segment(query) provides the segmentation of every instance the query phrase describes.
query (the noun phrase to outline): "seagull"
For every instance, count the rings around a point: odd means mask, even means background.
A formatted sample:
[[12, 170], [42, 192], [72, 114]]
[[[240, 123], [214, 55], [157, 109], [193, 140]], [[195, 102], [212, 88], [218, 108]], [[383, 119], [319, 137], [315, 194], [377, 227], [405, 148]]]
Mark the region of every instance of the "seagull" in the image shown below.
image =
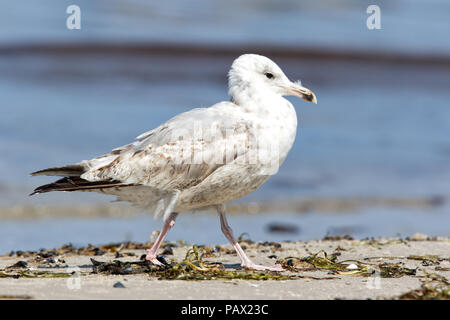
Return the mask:
[[196, 108], [178, 115], [154, 129], [139, 135], [134, 142], [115, 149], [110, 153], [74, 164], [31, 172], [32, 176], [44, 175], [63, 177], [55, 182], [37, 187], [31, 195], [55, 191], [91, 191], [116, 196], [118, 201], [127, 201], [141, 208], [154, 213], [155, 218], [162, 217], [164, 222], [162, 229], [152, 247], [147, 250], [146, 259], [156, 265], [162, 265], [156, 254], [168, 232], [174, 225], [179, 213], [213, 208], [219, 214], [222, 232], [237, 252], [243, 268], [254, 270], [283, 271], [280, 265], [268, 266], [258, 265], [252, 262], [236, 240], [226, 218], [226, 203], [249, 194], [257, 189], [271, 176], [277, 173], [279, 167], [285, 159], [294, 142], [297, 128], [297, 118], [294, 106], [283, 96], [292, 95], [317, 104], [316, 96], [312, 91], [302, 86], [300, 82], [291, 82], [279, 67], [267, 57], [255, 54], [243, 54], [233, 61], [228, 76], [230, 101], [223, 101], [206, 108]]

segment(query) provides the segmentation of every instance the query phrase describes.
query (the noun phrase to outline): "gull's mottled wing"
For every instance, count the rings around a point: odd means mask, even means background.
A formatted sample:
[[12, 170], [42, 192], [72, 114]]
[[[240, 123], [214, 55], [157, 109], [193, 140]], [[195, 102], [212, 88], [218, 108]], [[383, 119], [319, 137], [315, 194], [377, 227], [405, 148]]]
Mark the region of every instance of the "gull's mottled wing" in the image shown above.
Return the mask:
[[119, 181], [127, 185], [139, 185], [162, 191], [183, 190], [199, 184], [215, 170], [248, 151], [252, 132], [251, 123], [233, 102], [223, 102], [208, 108], [198, 108], [179, 115], [171, 119], [157, 128], [138, 136], [135, 142], [116, 149], [109, 154], [81, 163], [89, 169], [80, 177], [89, 181]]

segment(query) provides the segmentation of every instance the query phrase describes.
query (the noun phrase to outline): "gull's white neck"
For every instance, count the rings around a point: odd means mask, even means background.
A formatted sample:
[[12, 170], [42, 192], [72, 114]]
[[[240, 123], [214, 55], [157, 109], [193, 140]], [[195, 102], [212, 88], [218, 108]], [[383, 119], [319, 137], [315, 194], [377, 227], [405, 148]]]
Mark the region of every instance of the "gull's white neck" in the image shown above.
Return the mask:
[[238, 105], [241, 110], [253, 118], [258, 120], [258, 124], [269, 134], [274, 134], [278, 135], [280, 158], [280, 166], [286, 157], [294, 142], [297, 128], [297, 116], [294, 108], [288, 100], [277, 94], [262, 92], [247, 92], [243, 91], [237, 98], [233, 97], [233, 102]]

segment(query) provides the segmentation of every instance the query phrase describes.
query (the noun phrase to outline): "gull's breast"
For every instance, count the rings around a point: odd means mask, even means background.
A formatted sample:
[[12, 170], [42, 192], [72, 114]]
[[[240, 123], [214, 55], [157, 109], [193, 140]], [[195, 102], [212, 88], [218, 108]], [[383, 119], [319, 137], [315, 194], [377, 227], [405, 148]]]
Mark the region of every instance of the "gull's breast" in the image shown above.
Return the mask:
[[278, 110], [265, 117], [254, 114], [248, 114], [248, 121], [253, 125], [249, 128], [248, 139], [248, 152], [225, 164], [214, 171], [207, 178], [197, 185], [182, 191], [180, 195], [176, 210], [183, 211], [225, 203], [239, 198], [249, 194], [258, 188], [273, 175], [277, 173], [279, 168], [285, 159], [294, 142], [296, 133], [297, 123], [296, 113], [292, 105], [287, 100], [283, 99], [283, 106], [279, 106]]

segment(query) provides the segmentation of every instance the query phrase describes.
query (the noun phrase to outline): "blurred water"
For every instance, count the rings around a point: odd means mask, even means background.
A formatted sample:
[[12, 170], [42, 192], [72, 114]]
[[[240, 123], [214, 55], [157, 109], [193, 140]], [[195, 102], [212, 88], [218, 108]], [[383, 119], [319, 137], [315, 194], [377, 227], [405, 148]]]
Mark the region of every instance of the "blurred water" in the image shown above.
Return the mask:
[[[444, 0], [398, 0], [394, 1], [384, 0], [324, 0], [320, 1], [310, 0], [239, 0], [217, 1], [199, 0], [191, 1], [175, 0], [171, 1], [141, 0], [79, 0], [74, 3], [80, 6], [82, 14], [82, 32], [70, 31], [66, 30], [66, 8], [75, 2], [68, 0], [55, 0], [37, 1], [15, 0], [2, 3], [0, 13], [0, 41], [1, 45], [34, 42], [52, 42], [59, 41], [122, 42], [127, 41], [203, 43], [216, 44], [246, 44], [258, 43], [266, 45], [288, 45], [296, 47], [314, 47], [337, 48], [346, 50], [358, 48], [419, 53], [431, 53], [450, 54], [449, 27], [450, 2]], [[370, 31], [366, 28], [367, 6], [377, 4], [381, 7], [382, 30]]]
[[[291, 78], [300, 77], [305, 85], [316, 92], [320, 103], [316, 106], [289, 97], [297, 109], [300, 126], [294, 147], [277, 175], [273, 177], [251, 198], [315, 196], [409, 196], [448, 195], [450, 184], [450, 109], [448, 103], [450, 94], [446, 86], [450, 81], [449, 68], [414, 69], [386, 64], [362, 65], [350, 62], [326, 66], [320, 61], [295, 61], [282, 58], [279, 63]], [[207, 64], [215, 67], [203, 68], [205, 61], [189, 60], [189, 67], [181, 68], [186, 61], [177, 62], [178, 57], [112, 58], [89, 56], [82, 59], [5, 57], [0, 65], [0, 91], [3, 101], [0, 123], [1, 176], [0, 184], [11, 191], [5, 201], [13, 201], [15, 194], [25, 201], [24, 195], [35, 185], [48, 181], [46, 177], [30, 178], [26, 174], [40, 168], [76, 162], [102, 154], [131, 141], [139, 134], [157, 126], [162, 122], [181, 112], [200, 106], [208, 106], [227, 99], [226, 73], [232, 61], [220, 58], [210, 60]], [[33, 204], [44, 199], [54, 199], [54, 195], [32, 198]], [[57, 195], [58, 202], [70, 198], [65, 195]], [[429, 79], [422, 79], [426, 72]]]
[[[368, 237], [406, 237], [419, 233], [448, 236], [448, 226], [450, 222], [450, 216], [447, 207], [430, 213], [419, 210], [362, 210], [343, 215], [339, 214], [314, 213], [305, 215], [292, 214], [271, 214], [230, 216], [228, 220], [233, 229], [236, 236], [242, 235], [255, 241], [291, 241], [321, 239], [326, 235], [339, 235], [350, 234], [357, 239]], [[47, 219], [28, 221], [3, 221], [0, 225], [0, 254], [8, 253], [12, 250], [37, 250], [41, 248], [51, 248], [71, 243], [77, 246], [85, 246], [90, 243], [98, 245], [115, 242], [128, 241], [148, 242], [151, 232], [161, 228], [161, 223], [154, 220], [147, 215], [127, 219], [107, 218], [79, 219], [80, 218]], [[183, 214], [177, 219], [177, 223], [167, 236], [168, 241], [182, 240], [190, 244], [206, 245], [227, 244], [226, 240], [220, 229], [219, 219], [216, 215], [196, 214]], [[296, 227], [299, 231], [295, 233], [276, 233], [269, 231], [268, 226], [273, 223]], [[434, 220], [441, 223], [429, 223]]]
[[[291, 79], [299, 79], [316, 93], [319, 102], [317, 106], [290, 97], [297, 110], [300, 126], [295, 144], [279, 173], [243, 201], [280, 201], [311, 197], [389, 197], [450, 196], [450, 59], [449, 22], [450, 3], [444, 0], [420, 1], [377, 1], [382, 11], [382, 30], [370, 31], [365, 27], [366, 10], [371, 1], [284, 1], [229, 1], [225, 2], [197, 1], [77, 1], [82, 10], [82, 31], [68, 31], [65, 27], [65, 9], [72, 1], [27, 2], [21, 0], [2, 3], [0, 14], [0, 206], [49, 203], [68, 204], [110, 201], [107, 197], [90, 194], [50, 194], [29, 199], [26, 195], [36, 186], [50, 181], [44, 177], [28, 178], [28, 173], [41, 168], [76, 162], [108, 152], [181, 112], [227, 99], [226, 74], [234, 56], [203, 53], [185, 55], [179, 52], [147, 52], [136, 54], [126, 51], [129, 43], [170, 43], [187, 47], [201, 43], [207, 48], [231, 48], [241, 54], [253, 43], [261, 48], [277, 48], [285, 56], [273, 57]], [[47, 247], [72, 241], [78, 243], [120, 241], [127, 230], [138, 233], [133, 240], [147, 239], [147, 226], [157, 228], [148, 217], [109, 222], [76, 220], [29, 222], [2, 222], [0, 229], [4, 251], [9, 248], [25, 249], [38, 242]], [[310, 218], [303, 216], [301, 240], [322, 237], [329, 228], [354, 221], [361, 228], [349, 232], [356, 236], [408, 234], [417, 231], [449, 236], [448, 207], [431, 210], [366, 209], [346, 215], [333, 216], [317, 213]], [[272, 214], [258, 220], [253, 229], [254, 217], [239, 217], [238, 223], [257, 240], [271, 239], [272, 235], [260, 230], [272, 219], [297, 224], [300, 217]], [[311, 48], [322, 54], [339, 51], [348, 54], [346, 58], [334, 56], [297, 59], [288, 48], [302, 50]], [[220, 241], [212, 232], [199, 239], [196, 227], [174, 234], [174, 239], [185, 238], [194, 241]], [[53, 44], [67, 49], [43, 52], [29, 48], [17, 54], [8, 53], [8, 49], [30, 44]], [[100, 52], [69, 52], [65, 44], [100, 44]], [[361, 52], [374, 52], [384, 57], [395, 51], [396, 60], [361, 56]], [[118, 45], [124, 51], [119, 54], [109, 52], [101, 43]], [[210, 218], [194, 218], [200, 225], [212, 223]], [[84, 241], [79, 237], [81, 229], [91, 230]]]

